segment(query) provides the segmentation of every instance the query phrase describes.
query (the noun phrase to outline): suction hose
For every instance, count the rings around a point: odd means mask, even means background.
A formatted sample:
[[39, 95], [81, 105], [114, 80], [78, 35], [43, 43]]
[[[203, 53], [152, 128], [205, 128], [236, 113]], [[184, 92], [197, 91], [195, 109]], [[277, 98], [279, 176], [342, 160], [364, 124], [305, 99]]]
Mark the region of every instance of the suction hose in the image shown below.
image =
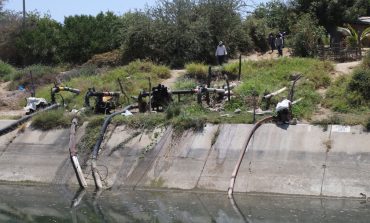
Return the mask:
[[94, 181], [97, 189], [99, 190], [102, 188], [102, 184], [99, 173], [97, 169], [96, 161], [97, 159], [100, 147], [103, 140], [104, 135], [109, 124], [112, 118], [117, 115], [124, 113], [127, 110], [131, 109], [133, 106], [134, 105], [129, 105], [122, 110], [118, 112], [113, 113], [107, 116], [105, 119], [101, 129], [100, 132], [99, 136], [93, 149], [92, 156], [92, 163], [91, 163], [93, 178], [94, 176]]
[[258, 128], [265, 122], [271, 121], [273, 118], [273, 116], [269, 116], [257, 122], [252, 129], [249, 134], [248, 138], [246, 142], [243, 146], [244, 149], [241, 152], [240, 156], [232, 174], [230, 182], [230, 185], [228, 189], [228, 196], [231, 200], [232, 198], [232, 196], [236, 179], [242, 161], [245, 154], [247, 150], [248, 145], [253, 135]]

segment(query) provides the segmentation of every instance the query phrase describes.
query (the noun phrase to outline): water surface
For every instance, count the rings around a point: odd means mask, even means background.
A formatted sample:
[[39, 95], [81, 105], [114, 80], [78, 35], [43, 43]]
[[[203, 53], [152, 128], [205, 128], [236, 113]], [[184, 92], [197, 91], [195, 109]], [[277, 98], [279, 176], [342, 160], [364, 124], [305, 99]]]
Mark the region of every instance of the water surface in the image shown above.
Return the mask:
[[0, 185], [0, 222], [109, 222], [196, 222], [240, 222], [259, 223], [263, 222], [276, 223], [303, 222], [303, 223], [324, 222], [346, 223], [351, 222], [370, 222], [370, 204], [361, 200], [341, 199], [325, 199], [306, 197], [289, 197], [265, 195], [249, 195], [239, 194], [235, 195], [235, 202], [237, 206], [233, 206], [225, 193], [209, 193], [138, 191], [127, 190], [115, 191], [104, 191], [100, 194], [89, 191], [77, 191], [63, 186], [54, 187]]

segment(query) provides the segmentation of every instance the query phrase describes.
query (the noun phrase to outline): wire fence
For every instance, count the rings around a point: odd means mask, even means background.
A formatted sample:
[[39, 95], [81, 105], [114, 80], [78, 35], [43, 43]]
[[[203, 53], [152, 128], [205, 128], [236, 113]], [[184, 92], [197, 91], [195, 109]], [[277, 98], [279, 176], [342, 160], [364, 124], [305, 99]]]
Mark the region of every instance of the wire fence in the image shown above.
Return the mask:
[[359, 47], [348, 47], [342, 46], [338, 44], [334, 44], [330, 46], [319, 45], [318, 48], [317, 53], [318, 51], [318, 57], [323, 60], [330, 60], [343, 62], [346, 61], [353, 61], [360, 60], [361, 58], [361, 51]]

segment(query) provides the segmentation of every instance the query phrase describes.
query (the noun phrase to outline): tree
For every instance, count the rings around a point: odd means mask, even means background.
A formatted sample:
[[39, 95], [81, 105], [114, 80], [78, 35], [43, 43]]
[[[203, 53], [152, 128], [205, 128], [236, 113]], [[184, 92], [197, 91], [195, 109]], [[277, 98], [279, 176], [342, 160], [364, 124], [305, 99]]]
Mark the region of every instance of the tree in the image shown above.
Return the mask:
[[21, 31], [22, 23], [22, 18], [19, 13], [17, 13], [10, 11], [0, 11], [0, 34], [1, 32], [0, 39], [0, 59], [4, 61], [9, 62], [13, 64], [21, 64], [21, 59], [17, 53], [16, 41], [16, 37], [18, 36]]
[[155, 55], [159, 52], [153, 49], [154, 42], [152, 31], [152, 21], [147, 14], [149, 13], [137, 12], [129, 12], [124, 15], [121, 21], [120, 35], [121, 47], [123, 55], [123, 62], [127, 62], [131, 61], [135, 59], [144, 59], [149, 58], [155, 61], [154, 55]]
[[91, 58], [95, 54], [102, 53], [110, 51], [119, 47], [119, 17], [110, 12], [100, 13], [95, 17], [90, 15], [80, 15], [65, 17], [64, 24], [62, 30], [61, 54], [64, 61], [75, 63], [81, 63], [86, 61]]
[[0, 0], [0, 14], [2, 12], [3, 8], [3, 6], [6, 0]]
[[318, 21], [310, 14], [305, 14], [300, 16], [300, 18], [297, 22], [292, 28], [292, 34], [290, 38], [294, 55], [298, 56], [307, 57], [311, 57], [316, 55], [317, 45], [320, 39], [325, 33], [324, 27], [318, 25]]
[[280, 0], [273, 0], [264, 4], [260, 4], [255, 10], [253, 14], [258, 19], [265, 19], [266, 23], [268, 27], [276, 32], [280, 31], [284, 31], [289, 33], [291, 21], [289, 20], [295, 18], [295, 13], [289, 8], [287, 4]]
[[57, 51], [59, 50], [60, 42], [61, 24], [54, 20], [49, 17], [51, 16], [40, 17], [36, 14], [30, 14], [27, 18], [26, 24], [26, 29], [21, 32], [16, 39], [16, 43], [18, 54], [22, 57], [23, 65], [28, 65], [36, 63], [48, 64], [61, 62]]
[[311, 14], [318, 19], [318, 24], [325, 27], [328, 32], [335, 31], [337, 26], [341, 26], [345, 22], [352, 22], [357, 20], [361, 16], [365, 16], [370, 14], [370, 0], [335, 0], [337, 1], [329, 0], [290, 0], [289, 5], [294, 9], [297, 14], [307, 13]]

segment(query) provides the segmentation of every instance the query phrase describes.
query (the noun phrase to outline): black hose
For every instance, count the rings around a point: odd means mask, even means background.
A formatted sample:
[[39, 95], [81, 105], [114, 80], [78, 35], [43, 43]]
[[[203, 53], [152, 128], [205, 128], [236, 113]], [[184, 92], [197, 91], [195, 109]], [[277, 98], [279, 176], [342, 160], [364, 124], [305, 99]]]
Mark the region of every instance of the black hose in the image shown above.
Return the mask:
[[9, 132], [13, 131], [15, 129], [20, 125], [28, 120], [35, 115], [41, 112], [53, 109], [58, 107], [60, 105], [58, 104], [54, 104], [50, 106], [49, 106], [44, 109], [33, 113], [29, 115], [27, 115], [16, 121], [1, 129], [0, 130], [0, 136], [4, 135]]
[[92, 159], [97, 159], [98, 154], [99, 150], [100, 147], [103, 140], [104, 135], [108, 126], [110, 122], [113, 117], [126, 111], [127, 110], [131, 109], [132, 105], [128, 105], [122, 110], [111, 114], [106, 117], [103, 124], [101, 129], [100, 132], [99, 136], [93, 149], [92, 155]]

